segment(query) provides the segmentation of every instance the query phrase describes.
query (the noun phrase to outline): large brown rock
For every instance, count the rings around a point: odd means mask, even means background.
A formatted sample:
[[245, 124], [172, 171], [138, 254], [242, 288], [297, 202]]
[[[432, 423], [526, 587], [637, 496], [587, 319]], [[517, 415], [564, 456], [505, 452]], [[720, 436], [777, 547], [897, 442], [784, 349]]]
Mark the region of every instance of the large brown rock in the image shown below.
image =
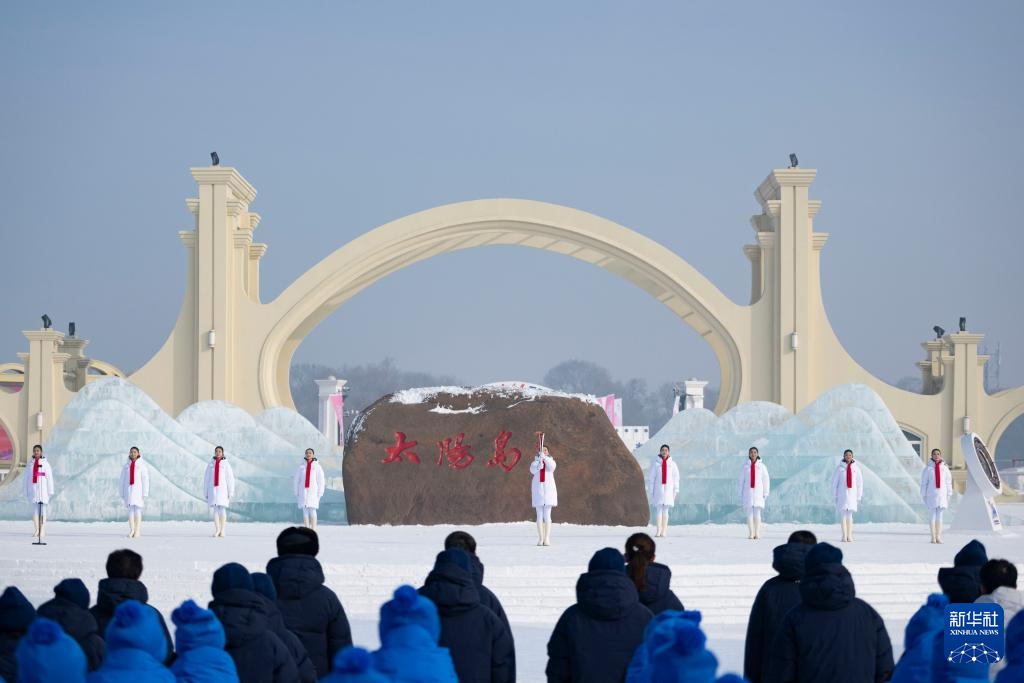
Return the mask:
[[[545, 431], [545, 443], [558, 464], [555, 474], [560, 505], [553, 511], [553, 521], [586, 524], [641, 526], [648, 522], [649, 512], [642, 471], [600, 407], [583, 399], [529, 388], [487, 387], [461, 390], [407, 390], [379, 399], [362, 414], [346, 444], [342, 470], [349, 524], [475, 524], [536, 519], [531, 503], [531, 475], [528, 468], [535, 454], [535, 431]], [[416, 441], [413, 448], [397, 447], [400, 432], [405, 443]], [[506, 456], [494, 457], [500, 445]], [[444, 453], [438, 445], [450, 444]]]

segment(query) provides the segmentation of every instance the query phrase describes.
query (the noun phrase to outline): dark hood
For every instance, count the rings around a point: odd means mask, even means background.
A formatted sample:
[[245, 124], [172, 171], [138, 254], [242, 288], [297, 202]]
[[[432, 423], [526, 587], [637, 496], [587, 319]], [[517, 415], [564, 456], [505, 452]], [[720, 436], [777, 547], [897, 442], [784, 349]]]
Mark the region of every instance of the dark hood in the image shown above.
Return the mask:
[[261, 599], [269, 627], [276, 633], [286, 628], [283, 616], [275, 601], [260, 593], [256, 593]]
[[57, 622], [67, 634], [77, 641], [81, 641], [91, 634], [98, 633], [99, 628], [96, 618], [86, 609], [64, 597], [57, 597], [41, 605], [37, 611], [38, 616]]
[[960, 566], [958, 567], [948, 567], [940, 568], [938, 572], [938, 582], [944, 594], [949, 598], [951, 603], [972, 603], [981, 595], [980, 566]]
[[228, 649], [237, 648], [261, 636], [268, 630], [268, 617], [264, 606], [263, 597], [252, 591], [237, 588], [220, 591], [208, 607], [221, 622], [226, 632], [226, 645]]
[[140, 581], [126, 578], [108, 578], [99, 580], [97, 596], [97, 606], [103, 610], [112, 613], [117, 606], [127, 600], [135, 600], [144, 604], [148, 604], [148, 591], [145, 585]]
[[801, 543], [787, 543], [775, 547], [773, 551], [773, 561], [772, 566], [783, 579], [790, 581], [799, 581], [804, 574], [806, 556], [812, 545]]
[[321, 565], [316, 558], [308, 555], [294, 554], [288, 554], [271, 559], [267, 566], [267, 573], [272, 579], [277, 591], [278, 599], [289, 600], [300, 599], [313, 592], [324, 584], [325, 579]]
[[455, 613], [464, 612], [473, 608], [480, 603], [480, 595], [473, 574], [452, 563], [446, 562], [436, 564], [434, 569], [428, 575], [424, 586], [418, 592], [434, 603], [442, 616]]
[[665, 598], [670, 589], [671, 577], [671, 569], [665, 565], [658, 563], [652, 563], [648, 565], [645, 574], [645, 585], [644, 590], [639, 593], [640, 602], [646, 605], [657, 602]]
[[484, 566], [476, 555], [471, 554], [469, 555], [471, 567], [471, 573], [475, 582], [478, 587], [483, 585], [484, 575]]
[[605, 621], [617, 620], [625, 616], [628, 612], [639, 604], [639, 597], [633, 582], [622, 570], [593, 570], [581, 575], [577, 582], [576, 589], [577, 602], [583, 612], [594, 619]]
[[36, 612], [32, 605], [17, 587], [10, 586], [6, 588], [0, 597], [0, 632], [11, 632], [18, 633], [27, 630], [32, 621], [36, 618]]
[[852, 602], [855, 596], [855, 587], [852, 577], [849, 572], [842, 564], [834, 563], [825, 563], [815, 567], [802, 578], [799, 588], [802, 602], [813, 609], [824, 610], [837, 610], [845, 607]]

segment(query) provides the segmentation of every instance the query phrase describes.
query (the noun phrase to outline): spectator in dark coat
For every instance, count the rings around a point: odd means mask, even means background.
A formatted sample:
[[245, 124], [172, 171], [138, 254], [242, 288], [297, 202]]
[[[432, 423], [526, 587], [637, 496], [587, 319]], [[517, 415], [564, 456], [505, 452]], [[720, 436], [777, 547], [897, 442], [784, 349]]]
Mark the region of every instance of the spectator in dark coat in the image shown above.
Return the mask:
[[449, 649], [460, 683], [506, 683], [514, 680], [511, 665], [513, 654], [512, 640], [503, 622], [493, 611], [481, 604], [476, 582], [471, 572], [470, 556], [462, 550], [455, 548], [438, 553], [434, 567], [419, 593], [433, 602], [437, 608], [441, 622], [441, 632], [439, 644]]
[[671, 569], [665, 565], [655, 562], [655, 543], [651, 537], [644, 533], [637, 533], [630, 536], [626, 542], [625, 554], [627, 575], [632, 579], [638, 591], [640, 602], [655, 615], [667, 610], [684, 611], [684, 606], [671, 589]]
[[318, 676], [323, 677], [328, 673], [333, 656], [343, 648], [352, 644], [351, 630], [344, 610], [336, 594], [324, 585], [325, 578], [320, 564], [315, 558], [320, 546], [316, 532], [305, 527], [289, 527], [277, 537], [278, 557], [268, 561], [266, 573], [271, 577], [277, 592], [277, 602], [284, 619], [285, 626], [299, 637], [316, 669]]
[[375, 669], [371, 654], [365, 649], [351, 646], [339, 651], [332, 663], [332, 672], [326, 677], [321, 679], [321, 683], [389, 683], [390, 679]]
[[497, 596], [483, 584], [484, 572], [484, 566], [476, 553], [477, 544], [473, 536], [464, 531], [455, 531], [446, 537], [444, 546], [445, 550], [454, 549], [461, 549], [469, 555], [473, 577], [477, 585], [481, 603], [492, 610], [503, 622], [511, 635], [512, 630], [503, 606]]
[[15, 681], [17, 672], [17, 661], [15, 653], [18, 642], [27, 632], [30, 625], [36, 618], [36, 611], [19, 589], [13, 586], [8, 586], [0, 597], [0, 679], [8, 681]]
[[79, 578], [63, 579], [54, 589], [55, 598], [39, 606], [37, 615], [54, 621], [60, 625], [66, 634], [73, 638], [78, 643], [86, 657], [88, 670], [92, 671], [98, 669], [103, 660], [105, 649], [104, 639], [99, 635], [97, 621], [89, 611], [90, 596], [87, 587]]
[[167, 652], [164, 664], [170, 664], [174, 658], [173, 642], [163, 616], [159, 611], [148, 605], [148, 589], [139, 579], [143, 570], [142, 558], [139, 554], [127, 549], [111, 552], [106, 563], [107, 578], [98, 583], [97, 603], [89, 609], [96, 619], [100, 635], [105, 638], [106, 631], [116, 609], [123, 601], [134, 600], [144, 605], [153, 612], [165, 637]]
[[380, 612], [379, 633], [381, 648], [372, 654], [375, 668], [396, 683], [459, 683], [449, 651], [438, 646], [441, 627], [436, 607], [430, 600], [421, 596], [410, 586], [402, 585], [394, 593], [394, 598], [382, 606]]
[[315, 683], [318, 679], [316, 669], [300, 639], [285, 626], [283, 616], [276, 602], [277, 598], [276, 590], [270, 577], [264, 573], [251, 573], [255, 592], [262, 598], [267, 615], [269, 627], [281, 640], [290, 652], [298, 670], [300, 683]]
[[804, 573], [805, 555], [816, 542], [815, 534], [801, 530], [792, 533], [786, 544], [775, 547], [772, 566], [779, 574], [766, 581], [761, 587], [752, 606], [746, 634], [744, 665], [744, 676], [752, 683], [761, 683], [778, 629], [789, 610], [800, 602], [799, 583]]
[[64, 633], [57, 623], [44, 618], [38, 618], [31, 623], [26, 634], [18, 643], [16, 650], [18, 677], [7, 679], [11, 683], [61, 683], [86, 683], [87, 673], [85, 657], [75, 640]]
[[221, 624], [213, 613], [200, 607], [193, 600], [186, 600], [183, 604], [172, 612], [171, 618], [175, 626], [176, 659], [170, 669], [179, 683], [237, 683], [239, 679], [234, 662], [225, 650], [226, 638], [224, 630]]
[[268, 620], [262, 597], [255, 592], [250, 573], [239, 563], [228, 563], [216, 570], [213, 576], [211, 591], [214, 599], [208, 606], [223, 626], [226, 636], [226, 651], [234, 660], [240, 680], [250, 683], [293, 683], [298, 680], [298, 672], [294, 661], [285, 644], [269, 629]]
[[938, 572], [938, 582], [943, 592], [949, 599], [951, 603], [973, 603], [982, 593], [980, 574], [980, 569], [988, 560], [987, 553], [984, 545], [977, 540], [972, 540], [963, 547], [954, 557], [954, 566], [940, 568]]
[[1016, 615], [1005, 627], [1006, 668], [1001, 671], [996, 678], [996, 683], [1024, 683], [1024, 610]]
[[892, 647], [883, 620], [871, 606], [856, 597], [852, 576], [842, 564], [842, 552], [830, 544], [820, 543], [811, 548], [805, 559], [805, 573], [799, 584], [801, 603], [791, 609], [784, 619], [773, 645], [773, 650], [764, 679], [767, 683], [834, 683], [838, 681], [879, 682], [886, 681], [893, 669]]
[[154, 609], [134, 600], [127, 600], [118, 605], [105, 633], [106, 638], [106, 655], [100, 668], [88, 676], [89, 683], [175, 683], [175, 677], [162, 663], [166, 656], [167, 646]]
[[546, 671], [549, 683], [574, 682], [598, 683], [622, 681], [634, 652], [643, 639], [645, 627], [652, 617], [650, 610], [640, 604], [636, 587], [626, 574], [623, 554], [612, 548], [606, 548], [595, 553], [588, 566], [588, 571], [579, 577], [576, 587], [577, 602], [562, 613], [547, 644], [548, 660]]

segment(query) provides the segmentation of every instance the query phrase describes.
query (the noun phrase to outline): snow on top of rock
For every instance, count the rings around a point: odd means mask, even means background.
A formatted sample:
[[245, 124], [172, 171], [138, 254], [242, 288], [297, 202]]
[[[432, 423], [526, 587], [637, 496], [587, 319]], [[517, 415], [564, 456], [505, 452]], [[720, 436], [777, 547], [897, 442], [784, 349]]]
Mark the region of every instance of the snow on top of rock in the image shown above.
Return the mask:
[[442, 414], [479, 414], [486, 411], [484, 405], [471, 406], [471, 407], [464, 409], [455, 409], [444, 406], [438, 405], [428, 411], [430, 412]]
[[411, 388], [397, 391], [391, 395], [390, 402], [408, 405], [419, 404], [431, 401], [439, 394], [447, 394], [457, 396], [467, 396], [478, 393], [490, 393], [498, 396], [513, 397], [520, 397], [524, 400], [533, 400], [540, 397], [548, 396], [577, 399], [592, 404], [597, 404], [595, 395], [570, 393], [555, 390], [535, 384], [524, 382], [497, 382], [474, 387], [451, 386]]

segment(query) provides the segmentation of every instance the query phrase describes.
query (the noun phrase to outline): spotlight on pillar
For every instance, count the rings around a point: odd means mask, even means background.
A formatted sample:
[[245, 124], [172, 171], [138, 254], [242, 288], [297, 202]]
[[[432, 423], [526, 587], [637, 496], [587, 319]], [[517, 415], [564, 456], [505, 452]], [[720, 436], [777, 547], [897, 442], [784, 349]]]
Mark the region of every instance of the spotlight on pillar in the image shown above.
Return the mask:
[[963, 317], [963, 316], [959, 318], [959, 329], [962, 333], [966, 331], [966, 317]]
[[218, 166], [220, 162], [219, 156], [217, 152], [215, 151], [214, 151], [210, 154], [211, 158], [212, 166]]
[[971, 429], [970, 417], [965, 415], [962, 419], [962, 428], [964, 434], [969, 434]]
[[936, 339], [941, 339], [945, 333], [945, 329], [937, 325], [932, 327], [936, 335]]
[[796, 351], [799, 347], [799, 340], [798, 333], [794, 332], [790, 336], [790, 342], [791, 350]]
[[799, 164], [798, 159], [796, 154], [791, 153], [789, 156], [790, 164], [789, 168], [797, 168]]
[[44, 413], [40, 411], [36, 414], [35, 418], [36, 428], [37, 431], [42, 431], [44, 424]]
[[211, 350], [215, 348], [216, 339], [215, 330], [209, 330], [207, 337], [208, 345]]
[[68, 332], [69, 337], [75, 337], [76, 328], [76, 324], [73, 321], [69, 323]]
[[41, 318], [43, 323], [43, 329], [50, 329], [52, 325], [52, 321], [47, 314], [43, 314]]

